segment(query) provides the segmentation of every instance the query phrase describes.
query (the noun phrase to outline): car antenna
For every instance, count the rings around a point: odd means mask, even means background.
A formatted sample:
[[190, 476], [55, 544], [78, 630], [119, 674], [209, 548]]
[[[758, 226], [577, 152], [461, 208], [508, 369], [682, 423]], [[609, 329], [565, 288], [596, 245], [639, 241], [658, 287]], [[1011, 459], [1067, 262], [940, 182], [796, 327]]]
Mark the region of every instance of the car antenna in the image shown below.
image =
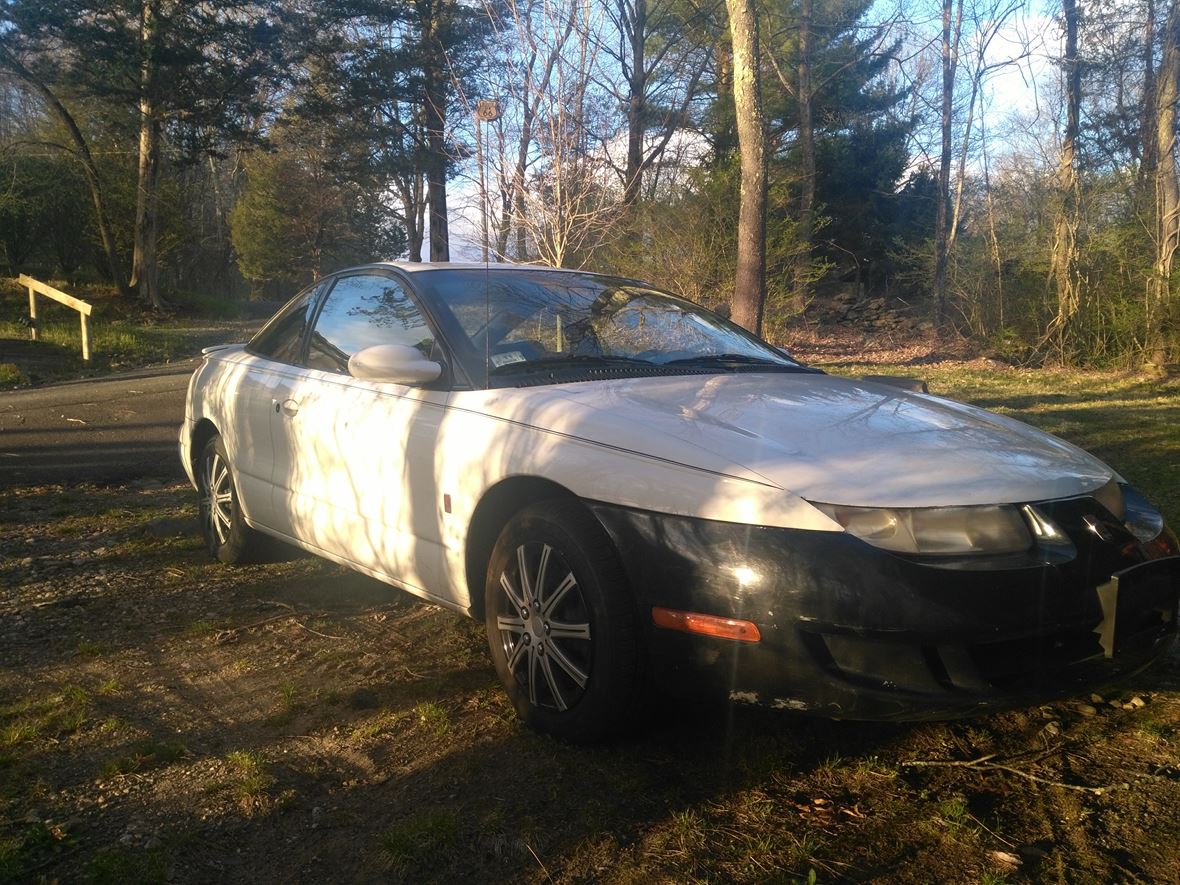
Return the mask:
[[[479, 154], [482, 249], [482, 255], [485, 266], [485, 324], [484, 329], [485, 351], [485, 390], [490, 386], [491, 351], [490, 331], [490, 270], [489, 247], [488, 190], [490, 175], [487, 168], [490, 158], [490, 144], [486, 148], [483, 142], [487, 140], [487, 124], [500, 118], [500, 107], [497, 99], [485, 99], [476, 101], [477, 149]], [[481, 140], [481, 122], [483, 131]]]

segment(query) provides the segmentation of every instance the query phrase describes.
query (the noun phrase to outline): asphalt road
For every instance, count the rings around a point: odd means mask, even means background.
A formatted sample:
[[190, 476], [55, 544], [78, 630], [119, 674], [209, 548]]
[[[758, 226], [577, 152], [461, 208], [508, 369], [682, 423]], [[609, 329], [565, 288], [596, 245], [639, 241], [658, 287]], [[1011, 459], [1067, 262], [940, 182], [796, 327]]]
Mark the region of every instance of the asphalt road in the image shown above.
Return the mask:
[[183, 417], [187, 382], [198, 361], [194, 360], [161, 368], [142, 370], [101, 379], [66, 383], [26, 390], [0, 392], [0, 488], [55, 482], [110, 482], [137, 479], [178, 479], [184, 476], [177, 449], [177, 436]]

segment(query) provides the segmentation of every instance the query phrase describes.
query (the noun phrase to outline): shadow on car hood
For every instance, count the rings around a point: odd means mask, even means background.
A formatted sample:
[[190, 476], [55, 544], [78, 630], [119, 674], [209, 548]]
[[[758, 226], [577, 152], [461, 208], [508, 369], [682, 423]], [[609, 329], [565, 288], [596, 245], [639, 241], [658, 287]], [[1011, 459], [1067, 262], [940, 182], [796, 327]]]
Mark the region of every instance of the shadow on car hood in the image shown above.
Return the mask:
[[1110, 479], [1114, 472], [1099, 460], [1072, 445], [1022, 423], [959, 403], [878, 384], [825, 375], [747, 373], [636, 379], [559, 385], [516, 391], [497, 391], [502, 406], [524, 393], [511, 418], [585, 439], [713, 470], [748, 476], [752, 473], [805, 499], [845, 505], [905, 507], [1020, 502], [1075, 496], [1093, 491]]

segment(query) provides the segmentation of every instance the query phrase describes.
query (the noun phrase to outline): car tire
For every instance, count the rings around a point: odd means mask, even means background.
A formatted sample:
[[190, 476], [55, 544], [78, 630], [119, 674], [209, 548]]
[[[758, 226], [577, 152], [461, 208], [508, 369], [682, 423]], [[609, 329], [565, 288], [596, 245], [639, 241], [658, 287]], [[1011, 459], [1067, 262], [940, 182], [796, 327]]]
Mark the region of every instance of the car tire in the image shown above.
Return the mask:
[[634, 602], [617, 554], [603, 528], [579, 502], [556, 500], [531, 505], [512, 518], [499, 536], [490, 559], [485, 588], [485, 619], [494, 666], [521, 720], [534, 729], [573, 742], [592, 743], [618, 734], [634, 722], [643, 685], [640, 630]]
[[254, 562], [267, 558], [268, 539], [247, 525], [242, 515], [235, 476], [221, 436], [215, 435], [205, 444], [197, 465], [197, 484], [201, 532], [210, 554], [223, 563], [232, 564]]

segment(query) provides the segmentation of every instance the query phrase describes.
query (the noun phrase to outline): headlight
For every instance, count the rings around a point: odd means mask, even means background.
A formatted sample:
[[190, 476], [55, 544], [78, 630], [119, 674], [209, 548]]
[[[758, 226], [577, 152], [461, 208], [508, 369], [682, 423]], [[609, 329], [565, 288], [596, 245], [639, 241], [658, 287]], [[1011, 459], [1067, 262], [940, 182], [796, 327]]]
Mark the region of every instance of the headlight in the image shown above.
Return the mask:
[[1114, 516], [1120, 521], [1124, 519], [1126, 508], [1123, 489], [1116, 479], [1112, 478], [1109, 482], [1093, 493], [1093, 497]]
[[886, 550], [925, 555], [999, 554], [1020, 552], [1028, 549], [1032, 542], [1028, 526], [1016, 507], [1007, 505], [902, 509], [864, 508], [815, 503], [816, 507], [842, 525], [845, 530], [872, 545]]
[[1164, 531], [1164, 520], [1159, 511], [1137, 490], [1130, 486], [1122, 486], [1121, 491], [1124, 504], [1124, 513], [1120, 515], [1129, 531], [1139, 540], [1145, 543], [1155, 540]]

